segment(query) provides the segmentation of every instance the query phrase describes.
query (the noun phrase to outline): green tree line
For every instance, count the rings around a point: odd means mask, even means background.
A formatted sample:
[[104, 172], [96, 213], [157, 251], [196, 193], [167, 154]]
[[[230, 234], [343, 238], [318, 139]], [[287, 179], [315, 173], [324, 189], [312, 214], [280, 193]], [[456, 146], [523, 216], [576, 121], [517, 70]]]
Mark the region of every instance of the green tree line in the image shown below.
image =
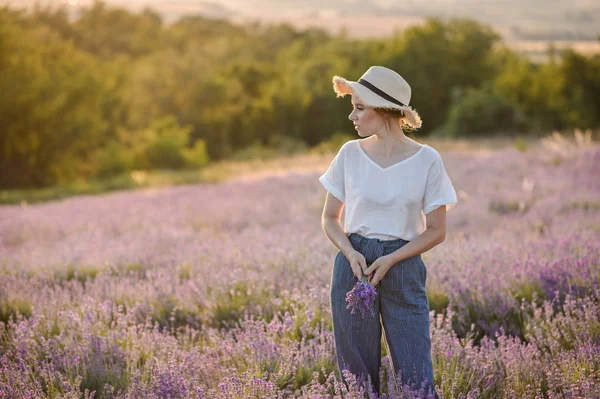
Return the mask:
[[253, 146], [292, 148], [316, 145], [337, 133], [348, 131], [349, 102], [334, 98], [331, 81], [333, 74], [356, 80], [370, 65], [383, 65], [400, 72], [413, 87], [411, 106], [417, 109], [425, 122], [418, 135], [475, 136], [573, 128], [599, 128], [600, 124], [600, 56], [584, 56], [569, 50], [560, 52], [549, 50], [548, 61], [539, 65], [510, 50], [492, 28], [469, 19], [440, 20], [434, 18], [384, 39], [355, 40], [342, 33], [335, 36], [319, 29], [296, 30], [289, 25], [237, 24], [190, 15], [168, 24], [152, 10], [134, 13], [97, 2], [70, 19], [66, 6], [37, 7], [29, 12], [0, 7], [0, 188], [25, 188], [67, 183], [80, 179], [103, 178], [132, 170], [162, 168], [199, 168], [214, 160], [222, 160]]

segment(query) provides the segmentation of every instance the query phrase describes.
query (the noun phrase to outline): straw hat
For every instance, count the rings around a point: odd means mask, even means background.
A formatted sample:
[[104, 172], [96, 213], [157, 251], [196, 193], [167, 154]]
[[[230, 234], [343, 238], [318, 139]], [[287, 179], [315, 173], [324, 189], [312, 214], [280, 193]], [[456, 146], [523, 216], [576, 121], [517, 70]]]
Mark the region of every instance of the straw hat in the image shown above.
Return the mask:
[[409, 85], [399, 74], [392, 70], [381, 66], [372, 66], [364, 73], [358, 81], [350, 81], [338, 76], [333, 76], [333, 88], [338, 98], [352, 93], [363, 101], [367, 107], [402, 110], [406, 116], [406, 120], [404, 122], [414, 129], [421, 127], [422, 123], [421, 119], [417, 112], [409, 106], [411, 95], [411, 89]]

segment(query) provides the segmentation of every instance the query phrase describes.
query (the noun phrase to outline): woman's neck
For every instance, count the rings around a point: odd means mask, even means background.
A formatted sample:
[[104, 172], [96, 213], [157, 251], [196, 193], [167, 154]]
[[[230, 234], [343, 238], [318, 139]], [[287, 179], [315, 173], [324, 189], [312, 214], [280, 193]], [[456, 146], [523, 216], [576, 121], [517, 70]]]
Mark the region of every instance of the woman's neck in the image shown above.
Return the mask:
[[396, 154], [414, 149], [416, 142], [406, 136], [399, 126], [391, 131], [387, 131], [376, 134], [373, 135], [373, 146], [376, 151], [383, 156], [390, 157]]

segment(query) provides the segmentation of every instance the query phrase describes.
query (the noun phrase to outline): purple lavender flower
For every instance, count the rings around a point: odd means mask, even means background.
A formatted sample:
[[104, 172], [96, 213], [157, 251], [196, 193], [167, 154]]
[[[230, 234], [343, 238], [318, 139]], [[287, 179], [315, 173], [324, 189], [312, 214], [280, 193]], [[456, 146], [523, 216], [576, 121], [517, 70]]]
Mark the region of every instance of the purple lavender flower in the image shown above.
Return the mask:
[[374, 318], [375, 314], [372, 308], [372, 304], [374, 303], [377, 296], [377, 293], [374, 287], [368, 282], [367, 278], [363, 276], [362, 280], [357, 282], [351, 291], [346, 294], [347, 309], [349, 309], [352, 315], [358, 311], [364, 318], [368, 311]]

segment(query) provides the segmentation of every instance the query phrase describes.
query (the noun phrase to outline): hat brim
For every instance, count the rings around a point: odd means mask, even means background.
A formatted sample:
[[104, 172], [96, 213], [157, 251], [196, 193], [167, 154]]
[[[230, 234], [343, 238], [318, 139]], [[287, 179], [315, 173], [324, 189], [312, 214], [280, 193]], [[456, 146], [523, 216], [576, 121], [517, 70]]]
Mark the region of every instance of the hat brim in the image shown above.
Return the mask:
[[348, 80], [339, 76], [333, 76], [333, 88], [337, 97], [343, 97], [349, 94], [353, 94], [362, 100], [368, 107], [389, 109], [402, 110], [406, 116], [406, 121], [412, 128], [416, 129], [421, 127], [422, 121], [417, 111], [407, 105], [405, 106], [401, 106], [385, 99], [372, 91], [368, 88], [357, 82]]

